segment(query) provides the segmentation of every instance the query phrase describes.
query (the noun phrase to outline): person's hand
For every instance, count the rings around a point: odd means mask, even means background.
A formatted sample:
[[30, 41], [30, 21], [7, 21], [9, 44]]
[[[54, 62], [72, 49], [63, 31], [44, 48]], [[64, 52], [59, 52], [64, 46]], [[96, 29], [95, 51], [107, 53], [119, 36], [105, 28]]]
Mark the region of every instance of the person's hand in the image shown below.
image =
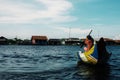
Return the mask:
[[84, 47], [84, 51], [86, 52], [87, 51], [87, 47]]

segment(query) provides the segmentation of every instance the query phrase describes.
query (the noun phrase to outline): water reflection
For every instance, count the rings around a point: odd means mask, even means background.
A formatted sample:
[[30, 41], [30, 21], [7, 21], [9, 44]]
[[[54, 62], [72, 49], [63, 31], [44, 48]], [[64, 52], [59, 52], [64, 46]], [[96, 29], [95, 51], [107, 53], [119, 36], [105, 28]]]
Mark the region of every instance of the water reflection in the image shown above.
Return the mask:
[[78, 70], [76, 74], [79, 76], [81, 77], [79, 78], [85, 79], [98, 80], [110, 80], [109, 77], [110, 79], [109, 75], [110, 77], [110, 65], [108, 64], [104, 64], [106, 65], [98, 65], [94, 66], [88, 65], [80, 65], [78, 66]]

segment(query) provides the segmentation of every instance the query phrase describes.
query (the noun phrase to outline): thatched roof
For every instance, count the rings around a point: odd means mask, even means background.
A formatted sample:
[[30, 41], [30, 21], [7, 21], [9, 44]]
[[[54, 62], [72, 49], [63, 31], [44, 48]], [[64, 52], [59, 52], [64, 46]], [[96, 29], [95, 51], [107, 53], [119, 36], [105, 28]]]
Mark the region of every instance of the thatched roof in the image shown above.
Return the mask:
[[8, 39], [2, 36], [0, 37], [0, 41], [6, 41]]
[[48, 40], [47, 36], [32, 36], [31, 40]]

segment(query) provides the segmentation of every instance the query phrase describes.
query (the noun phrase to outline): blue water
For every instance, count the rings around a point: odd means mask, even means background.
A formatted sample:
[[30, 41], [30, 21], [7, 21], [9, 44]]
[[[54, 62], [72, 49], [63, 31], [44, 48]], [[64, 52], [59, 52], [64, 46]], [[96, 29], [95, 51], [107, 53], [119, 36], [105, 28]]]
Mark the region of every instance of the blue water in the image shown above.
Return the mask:
[[108, 51], [112, 52], [112, 54], [111, 58], [109, 62], [106, 66], [95, 67], [91, 66], [81, 65], [77, 66], [77, 62], [76, 53], [77, 51], [82, 50], [79, 46], [14, 46], [16, 45], [2, 46], [1, 44], [0, 49], [0, 80], [119, 80], [120, 76], [120, 46], [107, 46]]

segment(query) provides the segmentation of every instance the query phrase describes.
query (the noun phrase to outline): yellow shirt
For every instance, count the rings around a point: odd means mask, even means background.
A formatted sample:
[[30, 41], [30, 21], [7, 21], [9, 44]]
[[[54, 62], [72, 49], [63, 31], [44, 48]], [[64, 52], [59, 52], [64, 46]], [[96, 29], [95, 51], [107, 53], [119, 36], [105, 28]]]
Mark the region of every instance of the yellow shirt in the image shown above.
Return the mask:
[[96, 45], [92, 46], [92, 47], [89, 51], [85, 52], [84, 53], [88, 61], [86, 62], [89, 63], [96, 64], [97, 63], [97, 59], [95, 58], [93, 58], [95, 57], [90, 54], [93, 54], [95, 46]]

